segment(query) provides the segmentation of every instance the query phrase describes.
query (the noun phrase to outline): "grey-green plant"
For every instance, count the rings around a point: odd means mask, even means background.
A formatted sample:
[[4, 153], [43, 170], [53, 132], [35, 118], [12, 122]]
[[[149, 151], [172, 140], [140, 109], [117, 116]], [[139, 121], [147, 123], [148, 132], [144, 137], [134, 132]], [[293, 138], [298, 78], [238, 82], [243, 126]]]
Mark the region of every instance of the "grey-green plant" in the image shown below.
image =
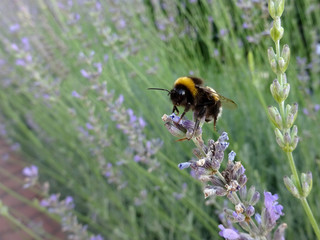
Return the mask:
[[281, 19], [285, 6], [285, 0], [269, 0], [268, 5], [269, 13], [273, 20], [272, 28], [270, 30], [270, 35], [275, 45], [275, 51], [271, 46], [268, 50], [268, 59], [272, 70], [277, 76], [277, 77], [270, 86], [271, 93], [274, 99], [278, 104], [278, 108], [274, 106], [270, 106], [268, 109], [270, 119], [275, 127], [275, 134], [277, 143], [286, 155], [288, 160], [292, 175], [284, 177], [284, 184], [294, 197], [299, 199], [318, 239], [320, 239], [320, 230], [317, 222], [309, 205], [307, 198], [312, 188], [312, 174], [310, 171], [306, 173], [301, 173], [301, 179], [299, 177], [295, 162], [292, 153], [296, 148], [299, 140], [298, 133], [298, 127], [294, 123], [297, 117], [298, 111], [298, 103], [284, 105], [290, 91], [290, 85], [287, 80], [286, 71], [288, 67], [290, 59], [290, 48], [286, 43], [282, 48], [282, 52], [280, 41], [284, 33], [284, 29], [281, 24]]

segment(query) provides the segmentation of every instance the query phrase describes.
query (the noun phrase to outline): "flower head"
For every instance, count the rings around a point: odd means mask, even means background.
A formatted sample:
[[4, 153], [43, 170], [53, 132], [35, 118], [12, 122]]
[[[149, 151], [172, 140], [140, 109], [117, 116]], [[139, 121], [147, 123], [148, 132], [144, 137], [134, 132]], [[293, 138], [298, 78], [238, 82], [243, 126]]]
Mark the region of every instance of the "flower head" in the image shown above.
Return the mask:
[[276, 194], [273, 195], [269, 192], [264, 192], [264, 198], [265, 196], [264, 204], [266, 208], [266, 212], [268, 213], [268, 219], [272, 225], [276, 223], [276, 222], [280, 217], [280, 216], [284, 215], [282, 212], [283, 208], [284, 207], [277, 202], [278, 198], [278, 195]]
[[226, 228], [221, 224], [217, 227], [219, 227], [221, 231], [220, 230], [219, 235], [225, 238], [225, 239], [232, 240], [238, 239], [240, 236], [237, 232], [236, 230], [230, 228]]

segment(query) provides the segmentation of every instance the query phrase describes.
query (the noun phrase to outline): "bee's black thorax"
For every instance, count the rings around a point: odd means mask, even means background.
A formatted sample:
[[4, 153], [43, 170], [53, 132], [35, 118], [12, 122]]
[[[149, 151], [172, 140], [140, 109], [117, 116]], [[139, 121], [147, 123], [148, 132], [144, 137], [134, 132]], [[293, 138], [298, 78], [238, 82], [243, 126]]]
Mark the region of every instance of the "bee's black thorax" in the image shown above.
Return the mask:
[[181, 84], [178, 84], [174, 86], [170, 93], [170, 98], [174, 106], [182, 106], [193, 105], [195, 101], [194, 102], [194, 98], [190, 90], [185, 86]]

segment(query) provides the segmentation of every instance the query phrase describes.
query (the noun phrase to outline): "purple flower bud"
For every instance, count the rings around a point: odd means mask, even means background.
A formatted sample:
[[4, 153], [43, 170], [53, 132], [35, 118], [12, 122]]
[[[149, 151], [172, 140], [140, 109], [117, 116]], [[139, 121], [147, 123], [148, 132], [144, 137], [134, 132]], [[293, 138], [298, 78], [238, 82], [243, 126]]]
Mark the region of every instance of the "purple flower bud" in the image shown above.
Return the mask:
[[191, 163], [189, 162], [182, 162], [184, 163], [179, 163], [178, 165], [179, 169], [182, 169], [180, 170], [190, 167]]
[[82, 76], [86, 78], [90, 78], [90, 74], [85, 70], [83, 69], [82, 68], [80, 72]]
[[231, 151], [228, 155], [228, 160], [230, 161], [234, 161], [234, 157], [235, 159], [236, 153], [233, 151]]
[[29, 166], [31, 167], [25, 167], [22, 172], [23, 172], [23, 174], [27, 177], [37, 177], [38, 175], [38, 167], [34, 165]]
[[255, 219], [260, 226], [261, 223], [261, 215], [257, 213], [255, 215]]
[[89, 123], [86, 123], [86, 126], [88, 130], [90, 130], [94, 129], [93, 125]]
[[14, 24], [9, 27], [9, 31], [12, 33], [13, 33], [19, 30], [20, 29], [20, 25], [17, 23], [18, 24]]
[[134, 157], [134, 161], [137, 162], [141, 161], [141, 157], [139, 155], [135, 155]]
[[218, 226], [221, 231], [220, 230], [219, 235], [225, 238], [226, 239], [231, 240], [235, 240], [239, 238], [240, 236], [237, 232], [236, 230], [230, 228], [226, 228], [221, 224]]
[[90, 240], [104, 240], [104, 238], [99, 234], [100, 235], [95, 235], [90, 237]]
[[100, 75], [102, 71], [102, 64], [100, 63], [95, 63], [93, 64], [97, 69], [97, 71]]
[[221, 142], [225, 142], [229, 140], [228, 135], [226, 132], [223, 132], [219, 138], [218, 141]]
[[255, 211], [255, 208], [251, 205], [249, 205], [246, 209], [245, 214], [246, 212], [246, 215], [250, 217], [254, 215]]
[[78, 92], [74, 90], [73, 92], [72, 90], [72, 96], [76, 98], [81, 98], [81, 95], [77, 93]]
[[143, 128], [146, 126], [146, 123], [142, 117], [138, 117], [140, 118], [138, 119], [140, 127]]

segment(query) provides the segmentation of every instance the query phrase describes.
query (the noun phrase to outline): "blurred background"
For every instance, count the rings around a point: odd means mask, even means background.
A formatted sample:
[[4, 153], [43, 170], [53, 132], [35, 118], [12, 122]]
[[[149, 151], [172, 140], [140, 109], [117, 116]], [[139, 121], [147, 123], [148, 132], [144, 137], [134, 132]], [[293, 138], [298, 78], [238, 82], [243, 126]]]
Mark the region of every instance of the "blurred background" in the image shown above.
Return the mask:
[[[276, 143], [274, 133], [266, 112], [267, 106], [276, 104], [270, 93], [270, 84], [276, 78], [268, 63], [267, 48], [274, 45], [269, 35], [271, 24], [266, 1], [252, 0], [107, 0], [103, 1], [91, 0], [2, 0], [0, 4], [1, 43], [0, 56], [0, 135], [22, 156], [26, 163], [36, 165], [39, 169], [40, 182], [49, 182], [51, 193], [60, 193], [60, 197], [73, 196], [75, 207], [72, 212], [91, 234], [99, 234], [107, 239], [218, 239], [218, 214], [225, 203], [220, 199], [205, 200], [202, 191], [202, 185], [190, 175], [189, 170], [179, 170], [178, 163], [192, 160], [194, 144], [188, 141], [179, 142], [167, 132], [161, 119], [162, 115], [171, 113], [172, 105], [166, 93], [159, 91], [147, 91], [148, 86], [171, 89], [177, 77], [191, 75], [203, 78], [207, 84], [238, 104], [238, 109], [231, 111], [225, 110], [214, 133], [211, 123], [204, 126], [204, 139], [215, 138], [224, 131], [228, 132], [230, 140], [229, 151], [234, 150], [245, 168], [248, 179], [248, 186], [255, 185], [260, 192], [266, 190], [279, 195], [279, 203], [283, 205], [285, 215], [279, 220], [288, 224], [287, 239], [314, 239], [313, 231], [298, 200], [292, 197], [283, 184], [283, 176], [291, 174], [285, 156]], [[291, 89], [287, 103], [298, 102], [299, 113], [296, 123], [299, 128], [300, 143], [294, 154], [299, 172], [313, 171], [314, 188], [308, 199], [316, 219], [320, 220], [319, 185], [320, 150], [319, 125], [320, 105], [320, 2], [316, 0], [287, 0], [282, 20], [285, 32], [281, 44], [287, 43], [291, 49], [291, 59], [287, 74]], [[248, 53], [253, 55], [254, 63], [249, 70]], [[187, 113], [187, 118], [191, 119], [193, 114]]]

